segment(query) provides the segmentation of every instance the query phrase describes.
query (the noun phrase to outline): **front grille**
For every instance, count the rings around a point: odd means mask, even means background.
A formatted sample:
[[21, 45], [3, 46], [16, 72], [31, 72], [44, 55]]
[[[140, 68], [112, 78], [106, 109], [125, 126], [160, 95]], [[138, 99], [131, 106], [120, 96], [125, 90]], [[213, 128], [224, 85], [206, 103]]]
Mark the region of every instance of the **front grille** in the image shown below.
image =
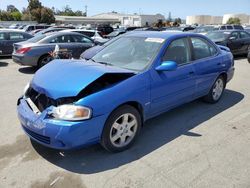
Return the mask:
[[23, 128], [28, 135], [37, 140], [41, 142], [46, 144], [50, 144], [50, 137], [47, 137], [36, 133], [30, 130], [23, 126]]
[[48, 107], [54, 105], [52, 106], [57, 106], [57, 102], [54, 100], [48, 97], [44, 94], [38, 93], [37, 91], [30, 87], [25, 94], [25, 96], [31, 99], [32, 101], [40, 111], [41, 112], [47, 108]]

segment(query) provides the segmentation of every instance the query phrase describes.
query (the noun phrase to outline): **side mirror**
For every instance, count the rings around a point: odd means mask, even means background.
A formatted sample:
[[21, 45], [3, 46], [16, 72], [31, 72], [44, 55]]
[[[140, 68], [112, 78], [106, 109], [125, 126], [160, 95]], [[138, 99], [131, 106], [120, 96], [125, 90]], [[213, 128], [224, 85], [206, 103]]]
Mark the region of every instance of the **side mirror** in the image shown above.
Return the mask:
[[233, 36], [228, 39], [230, 40], [236, 40], [236, 37]]
[[163, 63], [157, 67], [156, 68], [155, 70], [160, 71], [175, 71], [177, 68], [177, 63], [173, 61], [163, 61], [165, 62], [161, 62]]

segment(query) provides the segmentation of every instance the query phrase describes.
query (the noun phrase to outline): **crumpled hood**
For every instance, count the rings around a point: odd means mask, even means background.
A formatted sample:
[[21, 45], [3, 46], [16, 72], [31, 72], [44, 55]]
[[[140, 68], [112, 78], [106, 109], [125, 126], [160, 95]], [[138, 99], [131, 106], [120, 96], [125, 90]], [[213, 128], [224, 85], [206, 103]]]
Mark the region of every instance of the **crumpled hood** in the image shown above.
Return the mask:
[[107, 73], [134, 73], [128, 70], [110, 66], [102, 65], [102, 64], [84, 61], [74, 60], [54, 60], [36, 72], [31, 83], [31, 87], [37, 91], [37, 92], [42, 93], [51, 98], [57, 100], [55, 99], [66, 97], [74, 97], [78, 95], [83, 89], [103, 75]]

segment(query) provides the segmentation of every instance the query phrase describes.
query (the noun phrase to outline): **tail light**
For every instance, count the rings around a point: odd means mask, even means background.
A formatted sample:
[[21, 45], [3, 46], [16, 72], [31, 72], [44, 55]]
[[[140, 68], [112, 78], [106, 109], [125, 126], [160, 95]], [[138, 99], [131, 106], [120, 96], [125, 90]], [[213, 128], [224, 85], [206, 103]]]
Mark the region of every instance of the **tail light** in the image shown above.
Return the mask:
[[24, 54], [28, 52], [31, 48], [32, 47], [27, 47], [25, 48], [21, 48], [16, 51], [16, 53], [20, 54]]

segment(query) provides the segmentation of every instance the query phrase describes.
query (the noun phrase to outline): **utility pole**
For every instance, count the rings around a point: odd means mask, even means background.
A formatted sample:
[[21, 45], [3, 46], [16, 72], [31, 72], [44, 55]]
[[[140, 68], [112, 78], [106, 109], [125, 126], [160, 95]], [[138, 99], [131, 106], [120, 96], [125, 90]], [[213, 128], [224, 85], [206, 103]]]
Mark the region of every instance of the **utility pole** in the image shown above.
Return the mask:
[[29, 14], [29, 21], [31, 21], [31, 14], [29, 6], [30, 0], [26, 0], [28, 1], [28, 7], [27, 7]]
[[85, 7], [85, 16], [87, 17], [88, 6], [86, 4]]

